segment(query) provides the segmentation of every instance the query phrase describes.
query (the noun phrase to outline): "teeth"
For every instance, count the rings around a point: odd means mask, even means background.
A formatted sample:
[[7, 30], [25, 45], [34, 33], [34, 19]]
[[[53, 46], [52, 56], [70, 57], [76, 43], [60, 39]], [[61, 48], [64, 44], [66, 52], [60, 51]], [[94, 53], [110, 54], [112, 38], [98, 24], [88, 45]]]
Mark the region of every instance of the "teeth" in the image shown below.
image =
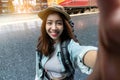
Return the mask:
[[59, 31], [53, 31], [55, 32], [50, 32], [53, 33], [59, 33]]
[[59, 34], [57, 33], [51, 33], [54, 34]]

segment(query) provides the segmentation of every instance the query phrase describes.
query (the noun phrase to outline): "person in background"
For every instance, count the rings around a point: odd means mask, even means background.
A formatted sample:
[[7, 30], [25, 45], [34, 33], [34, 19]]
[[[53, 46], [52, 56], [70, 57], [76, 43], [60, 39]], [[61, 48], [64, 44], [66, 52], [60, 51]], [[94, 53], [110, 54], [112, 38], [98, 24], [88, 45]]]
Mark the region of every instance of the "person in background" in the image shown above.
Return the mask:
[[[61, 56], [62, 54], [61, 47], [63, 43], [68, 41], [69, 39], [69, 42], [67, 46], [67, 49], [69, 53], [69, 57], [70, 61], [72, 64], [71, 66], [75, 69], [75, 68], [79, 68], [83, 73], [90, 74], [95, 63], [96, 59], [97, 52], [97, 48], [93, 46], [81, 46], [75, 38], [75, 37], [72, 31], [72, 28], [69, 22], [71, 19], [71, 17], [64, 11], [59, 7], [54, 6], [50, 6], [44, 10], [39, 12], [38, 15], [42, 20], [41, 31], [40, 31], [41, 33], [39, 37], [37, 46], [36, 55], [36, 73], [35, 80], [74, 80], [74, 76], [73, 78], [74, 72], [72, 74], [68, 75], [69, 73], [65, 71], [67, 70], [63, 64], [63, 59], [62, 61], [63, 56]], [[43, 56], [40, 56], [41, 55]]]
[[99, 45], [97, 59], [94, 67], [93, 70], [92, 74], [90, 75], [89, 76], [87, 80], [120, 80], [120, 0], [97, 0], [98, 6], [98, 7], [100, 11], [99, 20], [100, 18], [99, 27]]

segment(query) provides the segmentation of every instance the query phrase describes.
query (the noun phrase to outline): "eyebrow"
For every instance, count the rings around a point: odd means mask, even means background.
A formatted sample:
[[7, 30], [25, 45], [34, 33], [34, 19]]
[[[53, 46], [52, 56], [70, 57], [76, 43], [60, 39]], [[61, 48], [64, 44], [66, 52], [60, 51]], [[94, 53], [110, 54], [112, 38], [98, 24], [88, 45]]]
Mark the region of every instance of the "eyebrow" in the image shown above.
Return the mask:
[[[54, 21], [52, 20], [46, 20], [49, 21]], [[63, 21], [61, 20], [55, 20], [58, 21]]]

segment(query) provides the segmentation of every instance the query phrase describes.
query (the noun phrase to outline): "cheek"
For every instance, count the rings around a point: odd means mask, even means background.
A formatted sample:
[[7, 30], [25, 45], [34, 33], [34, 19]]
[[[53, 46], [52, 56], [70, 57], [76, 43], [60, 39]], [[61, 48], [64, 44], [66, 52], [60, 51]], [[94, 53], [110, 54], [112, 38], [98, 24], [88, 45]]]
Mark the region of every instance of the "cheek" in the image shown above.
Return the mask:
[[48, 32], [49, 26], [46, 26], [45, 30], [46, 28], [46, 32]]
[[59, 28], [61, 29], [59, 29], [61, 32], [62, 33], [64, 29], [63, 27], [63, 26]]

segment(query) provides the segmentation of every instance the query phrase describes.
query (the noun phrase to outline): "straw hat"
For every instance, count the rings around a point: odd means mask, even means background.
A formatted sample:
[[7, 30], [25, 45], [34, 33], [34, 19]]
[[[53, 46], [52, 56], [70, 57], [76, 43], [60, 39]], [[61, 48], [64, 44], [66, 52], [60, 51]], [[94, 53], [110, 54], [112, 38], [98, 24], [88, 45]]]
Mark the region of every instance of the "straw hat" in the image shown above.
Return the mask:
[[68, 13], [65, 12], [64, 8], [63, 8], [59, 6], [51, 6], [39, 12], [38, 15], [42, 20], [44, 19], [45, 15], [49, 13], [50, 12], [58, 12], [64, 15], [65, 18], [69, 21], [71, 19]]

